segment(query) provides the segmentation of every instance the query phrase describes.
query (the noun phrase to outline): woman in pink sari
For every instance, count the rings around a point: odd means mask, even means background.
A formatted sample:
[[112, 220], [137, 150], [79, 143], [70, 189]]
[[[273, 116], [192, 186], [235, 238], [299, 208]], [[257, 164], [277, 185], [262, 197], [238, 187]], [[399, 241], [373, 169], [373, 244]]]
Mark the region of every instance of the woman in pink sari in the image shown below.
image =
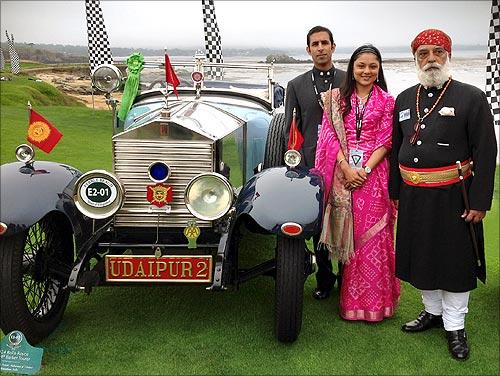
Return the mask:
[[340, 314], [343, 319], [350, 320], [380, 321], [393, 315], [399, 299], [400, 291], [399, 281], [395, 276], [394, 232], [395, 210], [388, 193], [388, 154], [391, 148], [392, 117], [394, 98], [388, 93], [382, 68], [382, 60], [379, 50], [371, 45], [364, 45], [355, 50], [348, 64], [346, 80], [341, 88], [326, 93], [324, 99], [325, 109], [316, 152], [316, 167], [323, 176], [325, 184], [325, 210], [320, 243], [329, 249], [331, 257], [338, 258], [343, 264], [340, 297]]

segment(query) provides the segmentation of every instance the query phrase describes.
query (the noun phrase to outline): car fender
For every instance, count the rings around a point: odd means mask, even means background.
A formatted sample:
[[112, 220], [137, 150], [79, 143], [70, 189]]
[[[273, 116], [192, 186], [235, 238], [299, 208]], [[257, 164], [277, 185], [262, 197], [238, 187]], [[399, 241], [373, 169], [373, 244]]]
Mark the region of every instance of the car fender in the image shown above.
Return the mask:
[[77, 247], [81, 244], [91, 232], [92, 225], [91, 220], [81, 214], [76, 207], [73, 200], [73, 193], [75, 182], [82, 173], [73, 167], [55, 162], [41, 161], [36, 161], [29, 165], [19, 162], [4, 164], [0, 166], [0, 221], [7, 225], [7, 231], [3, 236], [9, 236], [25, 230], [49, 213], [55, 211], [63, 213], [71, 223]]
[[265, 231], [276, 234], [281, 233], [281, 227], [284, 223], [293, 222], [302, 226], [302, 233], [297, 237], [308, 238], [320, 232], [323, 212], [323, 182], [321, 176], [312, 170], [301, 168], [275, 167], [263, 170], [251, 178], [242, 188], [236, 201], [236, 214], [237, 218], [247, 215]]

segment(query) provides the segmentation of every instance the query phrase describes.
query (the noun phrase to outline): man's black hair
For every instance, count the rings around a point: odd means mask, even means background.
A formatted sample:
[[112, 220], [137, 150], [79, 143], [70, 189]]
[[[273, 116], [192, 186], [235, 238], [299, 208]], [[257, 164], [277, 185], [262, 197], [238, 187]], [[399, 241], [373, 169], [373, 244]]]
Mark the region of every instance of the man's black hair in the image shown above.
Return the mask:
[[322, 32], [327, 32], [329, 36], [330, 41], [333, 46], [334, 43], [333, 36], [331, 31], [327, 28], [322, 26], [316, 26], [309, 30], [309, 31], [307, 35], [307, 45], [309, 48], [310, 44], [310, 36], [315, 33]]

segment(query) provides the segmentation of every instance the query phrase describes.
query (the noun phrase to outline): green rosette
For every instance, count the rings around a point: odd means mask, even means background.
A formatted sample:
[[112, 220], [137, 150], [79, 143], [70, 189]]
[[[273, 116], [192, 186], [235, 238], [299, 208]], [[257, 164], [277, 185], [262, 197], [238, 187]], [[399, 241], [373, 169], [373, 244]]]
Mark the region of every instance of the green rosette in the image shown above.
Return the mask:
[[134, 53], [127, 58], [127, 62], [128, 76], [124, 88], [120, 109], [118, 115], [119, 120], [124, 121], [133, 103], [138, 91], [140, 79], [140, 73], [144, 66], [144, 56], [140, 53]]

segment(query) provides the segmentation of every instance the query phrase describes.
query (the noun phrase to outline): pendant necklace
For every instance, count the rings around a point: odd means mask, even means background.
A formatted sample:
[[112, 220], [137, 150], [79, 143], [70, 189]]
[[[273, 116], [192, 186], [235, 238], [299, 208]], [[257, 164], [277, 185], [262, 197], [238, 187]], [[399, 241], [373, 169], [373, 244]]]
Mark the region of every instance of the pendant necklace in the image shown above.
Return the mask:
[[452, 80], [451, 76], [446, 83], [442, 91], [428, 112], [421, 116], [420, 111], [420, 94], [422, 86], [420, 83], [418, 87], [416, 95], [416, 109], [417, 121], [414, 126], [414, 133], [409, 141], [411, 145], [415, 145], [417, 141], [421, 127], [420, 127], [424, 119], [428, 117], [433, 111], [436, 107], [444, 95]]

